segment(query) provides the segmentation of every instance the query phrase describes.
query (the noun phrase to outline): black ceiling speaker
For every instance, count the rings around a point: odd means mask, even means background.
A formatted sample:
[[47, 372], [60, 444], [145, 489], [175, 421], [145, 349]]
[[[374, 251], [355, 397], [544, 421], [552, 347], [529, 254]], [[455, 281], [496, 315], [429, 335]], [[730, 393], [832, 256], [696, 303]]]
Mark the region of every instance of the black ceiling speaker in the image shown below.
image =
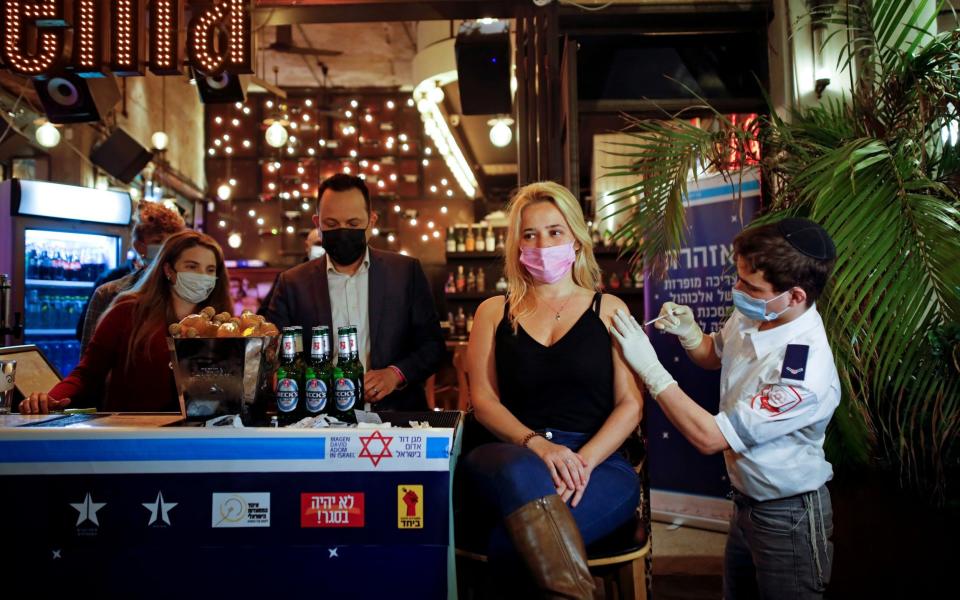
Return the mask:
[[466, 22], [459, 30], [455, 44], [455, 50], [462, 115], [508, 114], [512, 113], [512, 102], [510, 89], [510, 42], [507, 22], [497, 21], [490, 23]]
[[130, 183], [142, 170], [152, 158], [153, 154], [121, 129], [117, 129], [105, 140], [92, 150], [90, 158], [92, 162], [117, 179], [125, 183]]
[[225, 72], [212, 76], [206, 76], [201, 73], [194, 71], [194, 78], [203, 104], [223, 104], [241, 102], [245, 101], [246, 76]]
[[117, 103], [120, 98], [120, 92], [114, 77], [82, 78], [73, 73], [64, 72], [59, 74], [35, 78], [33, 84], [49, 120], [54, 123], [73, 123], [101, 121]]

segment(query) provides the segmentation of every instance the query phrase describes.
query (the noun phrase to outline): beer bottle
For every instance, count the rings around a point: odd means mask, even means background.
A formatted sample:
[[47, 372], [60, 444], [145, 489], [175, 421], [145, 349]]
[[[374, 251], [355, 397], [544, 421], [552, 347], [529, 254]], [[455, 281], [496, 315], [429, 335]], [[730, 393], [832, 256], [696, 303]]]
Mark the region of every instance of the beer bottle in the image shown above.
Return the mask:
[[294, 328], [287, 328], [283, 329], [280, 363], [276, 373], [276, 391], [275, 389], [279, 425], [284, 426], [299, 421], [303, 415], [303, 404], [301, 400], [301, 391], [303, 380], [303, 372], [301, 363], [296, 352], [296, 334]]
[[326, 376], [325, 369], [328, 359], [329, 345], [329, 328], [325, 326], [317, 326], [312, 328], [311, 349], [310, 361], [306, 363], [304, 371], [304, 384], [305, 412], [307, 416], [316, 416], [325, 412], [328, 396], [328, 384], [329, 380]]
[[364, 367], [359, 355], [358, 335], [356, 326], [351, 326], [350, 331], [350, 342], [352, 371], [357, 390], [357, 405], [361, 407], [365, 410], [370, 410], [369, 406], [364, 404], [365, 400], [364, 385]]
[[303, 328], [300, 326], [290, 326], [295, 335], [295, 342], [297, 357], [303, 366], [307, 361], [304, 350], [303, 335]]
[[358, 397], [358, 390], [352, 376], [352, 359], [350, 351], [350, 327], [338, 327], [338, 358], [336, 366], [332, 372], [332, 378], [334, 393], [334, 405], [331, 409], [331, 414], [341, 421], [348, 423], [356, 422], [354, 411]]

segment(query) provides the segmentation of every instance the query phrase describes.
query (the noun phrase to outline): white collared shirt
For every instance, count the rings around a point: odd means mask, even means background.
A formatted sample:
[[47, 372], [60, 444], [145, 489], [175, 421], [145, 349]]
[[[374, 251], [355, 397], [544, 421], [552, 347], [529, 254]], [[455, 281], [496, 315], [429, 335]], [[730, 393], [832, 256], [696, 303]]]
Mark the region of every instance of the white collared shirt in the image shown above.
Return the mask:
[[368, 302], [369, 294], [369, 278], [370, 254], [368, 248], [357, 271], [352, 275], [341, 273], [335, 269], [328, 255], [326, 265], [329, 296], [332, 320], [332, 344], [334, 355], [338, 356], [338, 346], [337, 331], [339, 327], [357, 326], [358, 352], [365, 371], [369, 370], [370, 347]]
[[759, 331], [760, 322], [752, 321], [736, 310], [719, 333], [712, 334], [716, 352], [722, 363], [720, 413], [714, 417], [730, 448], [723, 454], [732, 485], [742, 493], [756, 500], [779, 499], [815, 490], [832, 478], [832, 467], [825, 457], [823, 449], [826, 428], [841, 398], [840, 382], [821, 318], [814, 304], [797, 319], [771, 329]]

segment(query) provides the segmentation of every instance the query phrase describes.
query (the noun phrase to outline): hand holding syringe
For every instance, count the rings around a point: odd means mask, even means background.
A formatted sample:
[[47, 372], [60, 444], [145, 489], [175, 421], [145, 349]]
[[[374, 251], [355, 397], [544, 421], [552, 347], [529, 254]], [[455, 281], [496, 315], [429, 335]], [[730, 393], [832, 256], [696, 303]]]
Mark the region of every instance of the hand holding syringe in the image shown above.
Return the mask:
[[669, 312], [651, 320], [644, 323], [644, 327], [669, 317], [674, 316], [679, 313], [674, 309], [670, 309]]

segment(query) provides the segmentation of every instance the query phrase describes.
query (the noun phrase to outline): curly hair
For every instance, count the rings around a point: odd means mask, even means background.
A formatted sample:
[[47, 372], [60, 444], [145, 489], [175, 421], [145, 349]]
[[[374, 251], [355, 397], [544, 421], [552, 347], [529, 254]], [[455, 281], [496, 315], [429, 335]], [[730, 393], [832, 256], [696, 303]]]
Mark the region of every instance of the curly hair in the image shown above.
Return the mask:
[[132, 233], [134, 241], [141, 241], [158, 236], [167, 236], [185, 229], [186, 225], [181, 215], [175, 210], [168, 208], [159, 202], [141, 202], [138, 207], [136, 223]]

